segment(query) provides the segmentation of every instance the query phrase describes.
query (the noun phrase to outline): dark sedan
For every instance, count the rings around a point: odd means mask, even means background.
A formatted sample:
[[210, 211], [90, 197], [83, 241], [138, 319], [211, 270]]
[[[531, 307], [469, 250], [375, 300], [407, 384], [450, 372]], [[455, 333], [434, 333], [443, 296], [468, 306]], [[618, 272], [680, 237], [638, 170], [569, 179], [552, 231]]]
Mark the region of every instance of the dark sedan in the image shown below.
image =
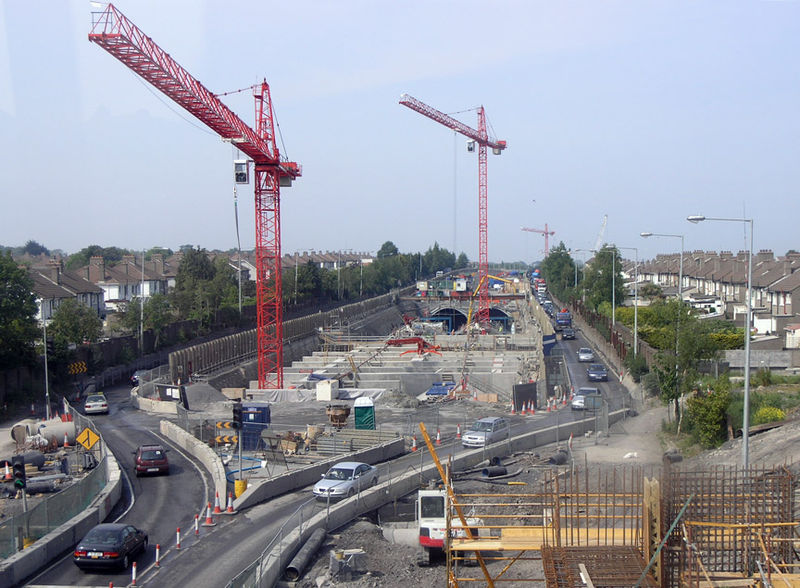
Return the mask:
[[135, 556], [146, 551], [148, 543], [148, 535], [143, 531], [129, 524], [99, 524], [94, 527], [78, 544], [74, 551], [73, 560], [76, 565], [83, 570], [89, 569], [117, 567], [126, 570]]
[[589, 381], [608, 381], [608, 375], [607, 368], [602, 364], [594, 363], [589, 365], [587, 369], [587, 374]]

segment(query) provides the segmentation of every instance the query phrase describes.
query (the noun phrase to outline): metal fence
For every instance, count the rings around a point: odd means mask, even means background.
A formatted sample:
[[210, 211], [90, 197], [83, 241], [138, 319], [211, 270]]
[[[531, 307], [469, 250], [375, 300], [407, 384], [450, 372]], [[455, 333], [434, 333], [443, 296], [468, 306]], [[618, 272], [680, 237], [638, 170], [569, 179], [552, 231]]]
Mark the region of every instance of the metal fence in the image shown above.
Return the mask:
[[[94, 453], [99, 462], [87, 475], [70, 486], [46, 498], [25, 512], [15, 514], [0, 523], [0, 558], [6, 558], [27, 545], [41, 538], [48, 533], [84, 511], [106, 485], [108, 481], [106, 449], [101, 437], [100, 447], [89, 453]], [[88, 427], [97, 432], [90, 420], [76, 411], [72, 410], [76, 433]], [[68, 456], [71, 467], [76, 465], [82, 470], [84, 449], [80, 448], [77, 452]]]

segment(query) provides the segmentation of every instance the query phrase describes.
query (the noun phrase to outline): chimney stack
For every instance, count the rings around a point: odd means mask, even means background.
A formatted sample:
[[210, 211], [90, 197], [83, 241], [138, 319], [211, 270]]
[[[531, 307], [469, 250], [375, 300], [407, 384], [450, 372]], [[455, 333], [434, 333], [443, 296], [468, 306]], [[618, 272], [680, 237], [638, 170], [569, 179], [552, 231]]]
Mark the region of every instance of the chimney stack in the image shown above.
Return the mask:
[[92, 256], [90, 259], [88, 269], [88, 280], [95, 284], [104, 280], [105, 278], [105, 273], [104, 260], [102, 256]]

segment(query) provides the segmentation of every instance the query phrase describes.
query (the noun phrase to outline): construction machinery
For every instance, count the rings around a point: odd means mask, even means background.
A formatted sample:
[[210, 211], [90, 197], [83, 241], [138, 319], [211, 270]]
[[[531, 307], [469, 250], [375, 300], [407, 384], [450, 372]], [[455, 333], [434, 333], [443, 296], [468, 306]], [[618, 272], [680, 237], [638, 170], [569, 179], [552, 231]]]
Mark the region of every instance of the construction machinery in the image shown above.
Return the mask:
[[475, 150], [475, 144], [478, 145], [479, 193], [478, 215], [479, 219], [479, 253], [478, 274], [480, 286], [478, 320], [481, 324], [487, 324], [489, 320], [488, 282], [484, 279], [488, 274], [488, 200], [487, 155], [486, 148], [491, 147], [494, 154], [499, 155], [507, 146], [506, 141], [493, 139], [488, 136], [485, 112], [483, 106], [477, 107], [478, 119], [478, 130], [474, 129], [407, 94], [402, 94], [399, 103], [469, 138], [468, 148], [471, 152]]
[[281, 157], [276, 140], [276, 127], [269, 87], [265, 81], [252, 87], [255, 104], [255, 130], [251, 128], [150, 38], [112, 5], [108, 4], [102, 11], [92, 13], [92, 29], [88, 36], [90, 42], [97, 44], [218, 134], [222, 139], [235, 145], [250, 161], [236, 161], [235, 178], [238, 182], [252, 161], [255, 174], [255, 232], [257, 311], [257, 347], [259, 388], [281, 388], [283, 384], [283, 335], [280, 212], [280, 186], [287, 186], [302, 173], [300, 166]]
[[549, 251], [549, 236], [555, 235], [555, 231], [550, 230], [546, 222], [544, 228], [544, 229], [521, 227], [522, 231], [538, 233], [544, 235], [544, 254], [546, 258]]

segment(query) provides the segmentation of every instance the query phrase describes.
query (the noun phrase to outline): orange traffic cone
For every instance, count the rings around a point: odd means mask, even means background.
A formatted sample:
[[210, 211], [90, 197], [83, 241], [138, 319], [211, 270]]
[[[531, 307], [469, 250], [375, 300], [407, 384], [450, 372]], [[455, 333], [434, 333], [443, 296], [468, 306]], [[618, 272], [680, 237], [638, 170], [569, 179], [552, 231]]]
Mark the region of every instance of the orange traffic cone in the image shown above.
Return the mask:
[[4, 480], [9, 480], [13, 479], [13, 478], [8, 462], [6, 462]]
[[207, 505], [207, 514], [205, 522], [201, 526], [206, 527], [216, 526], [216, 524], [213, 520], [212, 515], [212, 509], [210, 501]]
[[523, 401], [522, 406], [520, 413], [522, 415], [526, 415], [526, 403], [524, 402]]
[[68, 438], [68, 436], [66, 432], [65, 432], [64, 436], [63, 447], [65, 448], [69, 447]]
[[219, 494], [217, 491], [215, 494], [215, 501], [213, 513], [216, 514], [221, 514], [222, 510], [221, 509]]
[[[461, 429], [460, 424], [457, 424], [457, 428], [456, 437], [457, 439], [461, 439], [462, 435], [461, 434]], [[6, 470], [8, 473], [8, 466], [6, 466]]]
[[417, 442], [416, 435], [413, 435], [412, 440], [412, 446], [411, 451], [413, 452], [417, 451]]
[[530, 415], [534, 415], [535, 413], [535, 409], [533, 403], [529, 401], [529, 413]]
[[550, 399], [548, 399], [547, 410], [547, 412], [551, 412], [551, 404], [552, 404]]
[[437, 432], [436, 439], [435, 441], [436, 445], [441, 445], [441, 438], [440, 431], [437, 427]]
[[235, 514], [238, 512], [234, 510], [233, 501], [233, 495], [230, 491], [228, 494], [227, 507], [225, 513], [226, 514]]
[[515, 405], [513, 401], [512, 400], [511, 407], [511, 415], [515, 415], [516, 413], [515, 409]]

